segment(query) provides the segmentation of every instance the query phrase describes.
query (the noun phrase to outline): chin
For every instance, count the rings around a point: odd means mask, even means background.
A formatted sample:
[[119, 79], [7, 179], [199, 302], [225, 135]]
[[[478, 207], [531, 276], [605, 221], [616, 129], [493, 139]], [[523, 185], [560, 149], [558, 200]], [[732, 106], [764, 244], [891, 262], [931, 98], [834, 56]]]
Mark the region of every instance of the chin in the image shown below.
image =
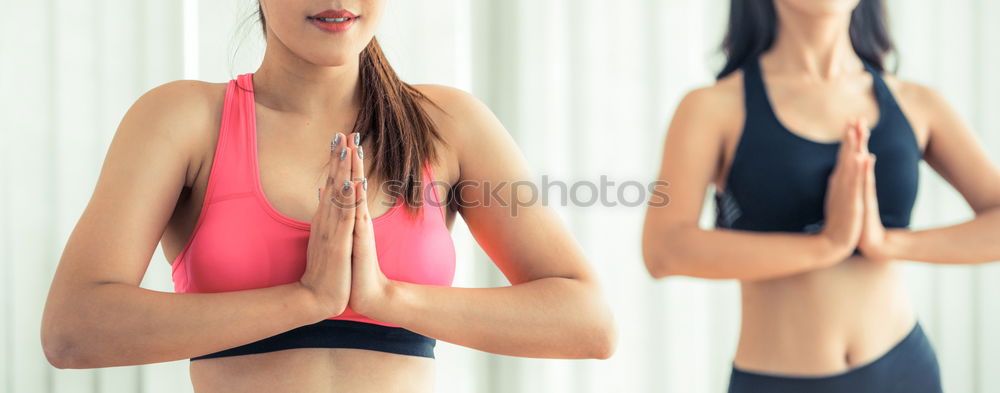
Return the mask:
[[774, 0], [777, 7], [794, 11], [798, 13], [816, 16], [840, 15], [851, 12], [857, 7], [861, 0]]

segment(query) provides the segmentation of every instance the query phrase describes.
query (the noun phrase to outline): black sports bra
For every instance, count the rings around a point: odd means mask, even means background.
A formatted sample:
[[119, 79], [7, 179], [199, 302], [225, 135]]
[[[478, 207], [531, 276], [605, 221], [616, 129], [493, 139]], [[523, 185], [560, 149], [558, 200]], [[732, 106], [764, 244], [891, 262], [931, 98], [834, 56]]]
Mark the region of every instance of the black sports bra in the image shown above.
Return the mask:
[[[825, 197], [828, 179], [836, 163], [840, 142], [824, 143], [804, 138], [787, 129], [777, 118], [768, 98], [758, 59], [751, 59], [743, 67], [746, 119], [723, 189], [715, 194], [717, 227], [757, 231], [818, 232], [824, 223]], [[878, 202], [882, 223], [887, 228], [907, 228], [918, 189], [919, 163], [924, 156], [912, 128], [878, 71], [866, 62], [865, 67], [873, 76], [873, 87], [879, 110], [879, 119], [870, 132], [869, 149], [878, 158], [874, 169]]]

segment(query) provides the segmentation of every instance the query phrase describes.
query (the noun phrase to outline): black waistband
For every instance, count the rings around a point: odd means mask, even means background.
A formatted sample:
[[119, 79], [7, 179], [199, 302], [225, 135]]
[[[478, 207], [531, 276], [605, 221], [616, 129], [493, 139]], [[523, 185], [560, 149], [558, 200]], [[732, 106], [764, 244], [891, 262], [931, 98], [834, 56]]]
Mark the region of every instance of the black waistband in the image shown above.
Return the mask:
[[935, 352], [918, 322], [907, 336], [878, 358], [865, 364], [840, 373], [823, 376], [799, 376], [770, 374], [743, 370], [732, 367], [728, 393], [749, 393], [753, 392], [788, 393], [808, 392], [813, 393], [837, 393], [841, 392], [864, 393], [942, 393], [942, 387], [939, 367]]
[[434, 358], [435, 339], [398, 327], [392, 327], [355, 321], [326, 319], [317, 323], [303, 326], [252, 343], [189, 359], [194, 360], [269, 352], [294, 348], [345, 348], [364, 349], [406, 355]]

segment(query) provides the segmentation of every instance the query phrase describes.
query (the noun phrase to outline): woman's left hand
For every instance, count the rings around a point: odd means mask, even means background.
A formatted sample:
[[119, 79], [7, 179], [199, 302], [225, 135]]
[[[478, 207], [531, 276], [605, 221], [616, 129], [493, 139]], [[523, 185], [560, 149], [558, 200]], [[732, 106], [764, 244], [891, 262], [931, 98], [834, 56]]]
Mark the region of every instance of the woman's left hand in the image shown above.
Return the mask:
[[[385, 307], [390, 281], [381, 270], [377, 257], [372, 219], [368, 209], [367, 196], [367, 181], [363, 167], [363, 150], [358, 146], [352, 167], [357, 196], [352, 253], [352, 273], [351, 290], [348, 306], [351, 310], [371, 318], [376, 318], [379, 309]], [[352, 137], [352, 144], [357, 140]]]
[[[858, 248], [862, 255], [871, 260], [881, 262], [887, 261], [892, 259], [887, 250], [886, 230], [882, 223], [878, 205], [874, 170], [875, 162], [875, 156], [870, 153], [870, 157], [866, 164], [866, 175], [864, 191], [864, 212], [861, 237], [859, 241]], [[863, 124], [858, 123], [856, 127], [863, 127]]]

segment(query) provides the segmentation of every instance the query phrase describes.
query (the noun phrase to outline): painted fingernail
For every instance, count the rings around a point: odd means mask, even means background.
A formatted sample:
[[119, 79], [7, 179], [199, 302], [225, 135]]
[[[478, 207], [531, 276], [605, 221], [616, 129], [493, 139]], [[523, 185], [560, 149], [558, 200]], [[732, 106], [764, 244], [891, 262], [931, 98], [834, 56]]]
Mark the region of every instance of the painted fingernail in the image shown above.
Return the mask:
[[345, 192], [350, 190], [351, 183], [349, 180], [345, 180], [344, 182], [343, 191], [345, 191]]
[[367, 191], [367, 178], [364, 178], [362, 181], [363, 190]]
[[359, 145], [358, 148], [358, 155], [360, 159], [362, 159], [364, 158], [364, 154], [362, 146]]
[[355, 146], [360, 145], [360, 133], [355, 133], [354, 136], [354, 144], [357, 145]]
[[343, 150], [342, 148], [339, 159], [342, 160], [344, 160], [346, 156], [347, 152], [345, 147]]
[[338, 133], [335, 137], [333, 141], [331, 143], [331, 151], [333, 151], [335, 146], [339, 145], [340, 141], [340, 134]]

